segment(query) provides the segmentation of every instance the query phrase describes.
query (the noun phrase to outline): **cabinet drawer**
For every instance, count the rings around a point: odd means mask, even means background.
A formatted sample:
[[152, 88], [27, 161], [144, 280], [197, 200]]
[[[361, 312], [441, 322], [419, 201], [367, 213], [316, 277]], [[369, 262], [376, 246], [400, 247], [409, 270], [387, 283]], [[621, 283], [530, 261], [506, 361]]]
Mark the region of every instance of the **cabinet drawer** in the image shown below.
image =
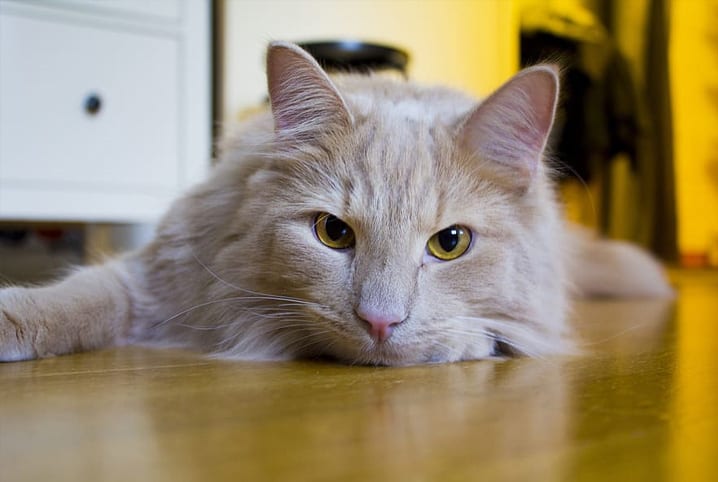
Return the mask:
[[[100, 29], [85, 25], [46, 21], [42, 19], [5, 14], [0, 16], [0, 178], [6, 186], [14, 182], [71, 185], [78, 189], [141, 188], [175, 189], [178, 184], [179, 101], [178, 42], [175, 38], [117, 30]], [[86, 100], [92, 95], [99, 97], [100, 106], [95, 115], [87, 111]]]
[[91, 12], [114, 15], [122, 15], [150, 17], [170, 21], [175, 21], [179, 19], [183, 0], [74, 0], [22, 0], [23, 3], [33, 3], [42, 6], [65, 9], [73, 9]]

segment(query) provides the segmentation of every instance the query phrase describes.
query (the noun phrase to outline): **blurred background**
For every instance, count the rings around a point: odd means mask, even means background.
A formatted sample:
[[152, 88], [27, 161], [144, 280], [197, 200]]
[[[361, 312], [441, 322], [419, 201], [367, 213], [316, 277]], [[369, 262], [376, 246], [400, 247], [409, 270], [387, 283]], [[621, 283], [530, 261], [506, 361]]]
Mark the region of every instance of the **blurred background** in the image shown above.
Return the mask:
[[204, 177], [213, 160], [213, 141], [266, 101], [263, 55], [269, 39], [303, 42], [341, 42], [314, 52], [327, 66], [380, 67], [419, 82], [450, 85], [484, 97], [524, 65], [548, 59], [563, 64], [564, 89], [561, 111], [553, 136], [553, 156], [568, 217], [614, 238], [628, 239], [645, 246], [670, 265], [706, 269], [718, 266], [718, 0], [265, 0], [0, 0], [0, 281], [35, 281], [54, 276], [72, 263], [91, 262], [105, 253], [134, 248], [152, 237], [153, 226], [172, 198]]

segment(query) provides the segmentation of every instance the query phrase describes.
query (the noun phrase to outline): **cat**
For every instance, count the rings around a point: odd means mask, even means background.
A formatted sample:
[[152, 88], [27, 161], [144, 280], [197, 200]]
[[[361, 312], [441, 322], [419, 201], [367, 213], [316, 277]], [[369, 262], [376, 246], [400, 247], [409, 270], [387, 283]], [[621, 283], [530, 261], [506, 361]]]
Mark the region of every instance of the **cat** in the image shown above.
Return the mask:
[[657, 262], [635, 246], [596, 239], [568, 227], [562, 219], [545, 153], [559, 94], [559, 70], [551, 64], [525, 68], [482, 102], [448, 88], [424, 87], [382, 76], [338, 75], [330, 78], [313, 58], [292, 43], [273, 42], [266, 53], [270, 109], [245, 123], [238, 134], [223, 145], [221, 159], [209, 179], [175, 202], [158, 227], [154, 240], [146, 247], [100, 265], [84, 267], [56, 283], [39, 287], [6, 287], [0, 291], [0, 361], [24, 360], [127, 344], [183, 347], [235, 359], [268, 360], [325, 357], [352, 364], [405, 365], [524, 355], [539, 356], [573, 350], [567, 320], [569, 296], [669, 296], [671, 291]]

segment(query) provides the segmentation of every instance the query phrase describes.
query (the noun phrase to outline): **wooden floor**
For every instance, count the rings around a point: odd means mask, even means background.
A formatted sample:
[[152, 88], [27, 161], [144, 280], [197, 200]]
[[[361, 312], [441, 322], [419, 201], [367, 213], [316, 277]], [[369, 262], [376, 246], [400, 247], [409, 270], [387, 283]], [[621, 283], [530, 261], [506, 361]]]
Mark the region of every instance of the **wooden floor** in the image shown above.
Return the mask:
[[589, 354], [581, 357], [468, 363], [395, 369], [344, 366], [316, 363], [257, 364], [207, 360], [191, 354], [130, 348], [23, 363], [0, 364], [0, 480], [6, 482], [22, 480], [77, 481], [293, 480], [360, 481], [485, 480], [718, 481], [718, 275], [699, 273], [679, 275], [680, 294], [676, 302], [591, 302], [578, 305], [574, 314]]

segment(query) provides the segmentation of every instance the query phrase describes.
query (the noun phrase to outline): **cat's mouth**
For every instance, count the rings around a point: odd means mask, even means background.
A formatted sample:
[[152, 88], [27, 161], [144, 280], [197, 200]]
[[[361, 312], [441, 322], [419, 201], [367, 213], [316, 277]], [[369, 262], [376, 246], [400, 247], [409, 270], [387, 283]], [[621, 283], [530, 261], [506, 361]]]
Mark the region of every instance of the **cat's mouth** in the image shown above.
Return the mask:
[[413, 347], [402, 345], [393, 340], [379, 341], [361, 341], [345, 338], [342, 343], [334, 344], [330, 350], [320, 354], [319, 358], [334, 360], [351, 365], [386, 366], [403, 366], [430, 363], [440, 363], [450, 361], [446, 353], [439, 350], [423, 350]]
[[395, 338], [383, 341], [373, 341], [355, 346], [354, 350], [350, 350], [338, 357], [342, 361], [351, 364], [379, 366], [407, 366], [411, 365], [445, 363], [459, 360], [453, 352], [445, 346], [421, 346], [405, 344]]

